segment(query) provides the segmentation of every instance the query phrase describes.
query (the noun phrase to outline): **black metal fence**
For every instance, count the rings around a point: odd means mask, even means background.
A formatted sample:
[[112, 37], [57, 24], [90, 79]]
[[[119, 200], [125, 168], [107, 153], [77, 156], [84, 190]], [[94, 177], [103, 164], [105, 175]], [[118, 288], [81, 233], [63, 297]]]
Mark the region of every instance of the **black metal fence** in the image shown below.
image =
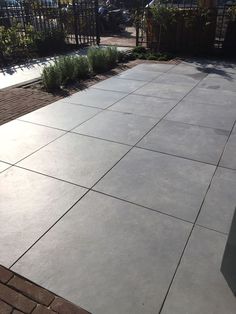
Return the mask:
[[[29, 1], [25, 0], [14, 0], [6, 1], [0, 0], [0, 57], [6, 54], [10, 55], [10, 46], [14, 44], [15, 38], [15, 47], [12, 47], [12, 52], [15, 52], [20, 46], [29, 51], [35, 48], [38, 44], [48, 46], [43, 48], [52, 48], [60, 42], [66, 45], [75, 45], [75, 46], [96, 44], [99, 43], [99, 35], [97, 29], [98, 0], [94, 0], [42, 0], [33, 0]], [[58, 47], [54, 47], [55, 52]]]

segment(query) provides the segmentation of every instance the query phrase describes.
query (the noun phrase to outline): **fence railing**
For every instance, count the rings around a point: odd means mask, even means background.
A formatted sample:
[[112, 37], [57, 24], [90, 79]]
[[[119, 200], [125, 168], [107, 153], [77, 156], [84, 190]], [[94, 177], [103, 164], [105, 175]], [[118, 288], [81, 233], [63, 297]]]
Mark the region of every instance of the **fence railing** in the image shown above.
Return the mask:
[[[7, 44], [4, 40], [9, 42], [9, 39], [14, 41], [13, 37], [17, 37], [15, 44], [24, 48], [29, 51], [34, 50], [40, 39], [46, 38], [45, 45], [52, 46], [57, 45], [54, 39], [62, 40], [65, 45], [76, 45], [74, 46], [97, 44], [99, 41], [99, 36], [97, 28], [98, 1], [94, 0], [57, 0], [7, 1], [0, 0], [0, 57], [3, 57], [5, 52], [3, 50]], [[54, 48], [56, 53], [57, 47]], [[52, 40], [50, 45], [50, 38]]]

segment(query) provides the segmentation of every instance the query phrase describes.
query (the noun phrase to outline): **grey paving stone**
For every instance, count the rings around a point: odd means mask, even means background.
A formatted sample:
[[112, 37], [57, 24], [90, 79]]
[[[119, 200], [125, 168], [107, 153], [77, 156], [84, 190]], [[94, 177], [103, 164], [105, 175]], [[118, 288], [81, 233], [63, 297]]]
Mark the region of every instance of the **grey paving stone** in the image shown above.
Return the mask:
[[204, 67], [200, 65], [201, 66], [190, 65], [185, 63], [180, 63], [180, 64], [171, 69], [169, 72], [170, 73], [180, 74], [189, 76], [193, 78], [200, 79], [204, 79], [202, 78], [206, 77], [209, 72], [209, 70]]
[[[13, 269], [23, 275], [27, 275], [31, 279], [62, 296], [79, 304], [90, 312], [98, 314], [110, 313], [114, 314], [133, 313], [137, 314], [150, 313], [158, 313], [165, 294], [167, 290], [190, 231], [191, 225], [183, 222], [128, 203], [93, 192], [89, 192], [68, 214], [15, 265]], [[52, 244], [55, 249], [52, 254]]]
[[1, 144], [0, 149], [0, 160], [5, 161], [11, 163], [15, 163], [25, 157], [32, 153], [41, 147], [47, 144], [58, 137], [64, 134], [64, 132], [58, 130], [37, 125], [25, 122], [15, 120], [6, 124], [5, 124], [0, 127], [0, 140]]
[[236, 126], [235, 126], [232, 133], [226, 146], [226, 148], [222, 157], [220, 164], [222, 166], [234, 169], [236, 169]]
[[190, 60], [187, 60], [181, 63], [183, 65], [189, 65], [194, 66], [198, 68], [203, 68], [206, 72], [224, 75], [225, 74], [236, 74], [236, 64], [235, 62], [221, 61], [217, 60], [201, 59], [198, 58], [194, 59], [191, 58]]
[[123, 145], [76, 134], [69, 133], [24, 160], [19, 165], [29, 169], [30, 169], [61, 179], [84, 186], [90, 187], [107, 171], [129, 150], [128, 146]]
[[65, 130], [69, 130], [73, 128], [87, 120], [101, 111], [100, 109], [82, 106], [67, 103], [61, 102], [63, 101], [58, 101], [48, 106], [44, 107], [26, 115], [21, 117], [20, 120], [22, 120], [40, 124], [60, 129]]
[[228, 107], [233, 106], [235, 109], [236, 97], [236, 93], [231, 91], [225, 90], [215, 90], [204, 88], [197, 88], [197, 87], [193, 89], [190, 94], [186, 96], [185, 100], [188, 101], [192, 101], [196, 103], [203, 103], [222, 106], [226, 108], [225, 109], [226, 111]]
[[148, 83], [148, 84], [142, 87], [135, 91], [135, 94], [143, 95], [152, 96], [163, 98], [178, 100], [180, 100], [191, 90], [191, 86], [183, 85], [176, 85], [164, 84], [152, 83]]
[[69, 97], [62, 99], [63, 103], [64, 102], [75, 104], [78, 104], [95, 107], [99, 108], [104, 109], [110, 106], [119, 100], [126, 96], [126, 93], [110, 91], [106, 91], [100, 90], [98, 89], [90, 88], [83, 91], [78, 92]]
[[176, 157], [169, 156], [141, 149], [134, 148], [94, 187], [94, 189], [119, 198], [160, 211], [191, 222], [195, 220], [197, 214], [211, 178], [215, 169], [214, 166], [204, 164]]
[[129, 93], [134, 91], [145, 84], [147, 83], [143, 81], [136, 81], [123, 79], [115, 77], [113, 77], [96, 84], [91, 87], [94, 88], [105, 90], [109, 90], [113, 91]]
[[85, 193], [85, 189], [72, 185], [41, 175], [15, 167], [11, 168], [1, 173], [0, 176], [1, 194], [0, 201], [0, 219], [1, 223], [0, 244], [1, 250], [0, 259], [0, 263], [8, 267], [26, 251], [49, 228]]
[[201, 225], [221, 232], [228, 233], [231, 223], [236, 204], [236, 171], [222, 168], [218, 168], [214, 177], [200, 213], [197, 223]]
[[157, 83], [161, 83], [173, 85], [188, 85], [192, 87], [194, 87], [201, 79], [201, 75], [187, 75], [171, 73], [166, 73], [156, 78], [153, 82]]
[[90, 120], [79, 127], [74, 129], [73, 131], [78, 133], [96, 137], [109, 140], [126, 144], [134, 145], [140, 139], [158, 122], [158, 119], [155, 119], [147, 117], [139, 116], [127, 113], [116, 112], [110, 111], [104, 111], [98, 115]]
[[236, 309], [236, 299], [229, 288], [223, 276], [220, 271], [220, 267], [226, 241], [226, 236], [217, 232], [198, 227], [196, 227], [191, 237], [174, 281], [171, 288], [163, 309], [161, 313], [164, 314], [171, 314], [169, 313], [181, 314], [185, 313], [192, 314], [210, 314], [208, 313], [220, 314], [225, 313], [230, 314], [234, 314]]
[[236, 92], [236, 75], [226, 73], [226, 74], [221, 75], [217, 74], [209, 74], [197, 87], [210, 89], [217, 90], [228, 90], [234, 92]]
[[133, 68], [133, 69], [138, 70], [147, 71], [162, 72], [166, 72], [175, 67], [175, 65], [163, 63], [142, 63], [144, 64], [140, 64]]
[[137, 145], [140, 147], [146, 148], [157, 151], [175, 155], [209, 163], [217, 164], [223, 151], [226, 142], [229, 135], [229, 131], [207, 128], [171, 121], [163, 120]]
[[161, 118], [168, 112], [176, 105], [177, 101], [170, 99], [165, 99], [154, 97], [137, 95], [131, 94], [115, 104], [108, 109], [111, 110], [123, 112], [137, 114], [135, 115], [147, 116], [155, 118]]
[[214, 128], [216, 129], [231, 130], [233, 125], [236, 118], [236, 107], [230, 107], [224, 108], [223, 106], [219, 106], [206, 104], [183, 100], [182, 102], [177, 105], [177, 107], [172, 110], [166, 117], [166, 119], [176, 121], [203, 126]]
[[12, 165], [2, 162], [0, 162], [0, 172], [2, 172], [11, 166]]
[[125, 71], [118, 75], [118, 78], [129, 79], [141, 81], [150, 81], [162, 75], [162, 72], [152, 71], [140, 70], [136, 68], [133, 68], [126, 71]]

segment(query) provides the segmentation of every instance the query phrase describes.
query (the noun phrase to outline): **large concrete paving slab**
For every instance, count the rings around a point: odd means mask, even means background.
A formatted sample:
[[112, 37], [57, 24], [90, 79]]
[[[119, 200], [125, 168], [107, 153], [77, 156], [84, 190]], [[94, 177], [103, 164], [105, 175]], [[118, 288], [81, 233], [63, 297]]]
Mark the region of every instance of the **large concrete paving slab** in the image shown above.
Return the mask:
[[133, 148], [94, 188], [94, 189], [113, 196], [171, 215], [192, 222], [194, 221], [199, 210], [204, 197], [213, 174], [215, 167], [213, 166], [162, 154], [137, 148]]
[[94, 107], [102, 109], [105, 109], [118, 101], [123, 98], [126, 97], [127, 93], [100, 90], [98, 89], [91, 88], [75, 93], [69, 97], [62, 99], [63, 102], [69, 103], [88, 106]]
[[15, 120], [5, 124], [0, 127], [0, 140], [1, 144], [0, 149], [0, 160], [14, 164], [15, 163], [36, 151], [36, 150], [66, 133], [65, 132], [58, 130], [46, 127], [25, 122]]
[[142, 87], [135, 91], [135, 94], [142, 95], [152, 96], [157, 97], [169, 99], [173, 99], [179, 101], [191, 90], [192, 86], [186, 85], [175, 85], [155, 83], [151, 82]]
[[137, 143], [158, 121], [158, 119], [156, 119], [125, 113], [110, 111], [103, 111], [103, 112], [76, 128], [72, 131], [82, 134], [109, 140], [126, 144], [133, 145]]
[[47, 126], [64, 130], [70, 130], [73, 128], [86, 121], [101, 111], [100, 109], [71, 104], [61, 101], [57, 101], [57, 102], [37, 110], [21, 117], [20, 116], [20, 120], [39, 124]]
[[67, 133], [67, 134], [19, 163], [20, 166], [73, 183], [81, 185], [86, 187], [90, 187], [94, 184], [131, 148], [129, 146], [118, 144], [73, 133]]
[[1, 195], [0, 200], [0, 219], [1, 223], [0, 244], [1, 250], [0, 259], [0, 263], [8, 267], [13, 263], [51, 227], [71, 206], [75, 204], [86, 191], [85, 189], [38, 174], [15, 167], [11, 167], [0, 174]]
[[82, 306], [92, 313], [101, 314], [107, 313], [118, 314], [132, 313], [139, 314], [147, 313], [152, 314], [158, 313], [192, 226], [190, 224], [98, 193], [89, 192], [56, 226], [21, 259], [15, 265], [12, 269], [23, 275], [27, 275], [32, 280]]
[[137, 89], [146, 84], [148, 82], [142, 81], [138, 81], [122, 79], [117, 77], [113, 77], [111, 78], [110, 78], [94, 85], [93, 88], [95, 88], [104, 90], [108, 90], [120, 92], [129, 93], [133, 92]]
[[197, 103], [206, 103], [208, 104], [221, 106], [225, 107], [225, 111], [226, 110], [231, 106], [235, 107], [236, 92], [234, 92], [227, 90], [220, 90], [205, 88], [195, 88], [190, 94], [186, 96], [185, 100], [189, 100], [194, 102]]
[[178, 270], [161, 314], [168, 314], [172, 313], [179, 314], [187, 313], [192, 314], [208, 314], [212, 313], [217, 314], [234, 314], [236, 307], [236, 299], [227, 284], [220, 270], [221, 262], [226, 242], [226, 236], [220, 233], [200, 227], [195, 227]]
[[141, 147], [178, 156], [193, 159], [199, 161], [217, 165], [229, 135], [229, 131], [202, 127], [166, 120], [162, 120], [149, 134], [145, 136], [138, 146]]
[[222, 168], [218, 168], [214, 176], [210, 187], [198, 218], [197, 223], [205, 227], [224, 233], [228, 233], [231, 223], [236, 205], [236, 171]]
[[158, 72], [146, 70], [140, 70], [136, 67], [133, 68], [126, 71], [125, 71], [118, 75], [118, 78], [134, 80], [141, 81], [151, 81], [160, 76], [161, 74], [162, 76], [162, 72]]
[[236, 117], [236, 106], [232, 106], [224, 108], [224, 106], [219, 106], [202, 103], [198, 102], [183, 100], [166, 116], [166, 119], [191, 124], [213, 128], [217, 129], [221, 129], [230, 131], [234, 124]]
[[151, 117], [156, 118], [161, 118], [165, 115], [177, 104], [177, 100], [168, 99], [164, 99], [155, 97], [138, 95], [131, 94], [129, 95], [110, 107], [109, 110], [111, 110], [128, 113], [132, 113], [138, 115]]
[[235, 126], [230, 137], [223, 155], [220, 164], [221, 166], [229, 168], [236, 169], [236, 126]]

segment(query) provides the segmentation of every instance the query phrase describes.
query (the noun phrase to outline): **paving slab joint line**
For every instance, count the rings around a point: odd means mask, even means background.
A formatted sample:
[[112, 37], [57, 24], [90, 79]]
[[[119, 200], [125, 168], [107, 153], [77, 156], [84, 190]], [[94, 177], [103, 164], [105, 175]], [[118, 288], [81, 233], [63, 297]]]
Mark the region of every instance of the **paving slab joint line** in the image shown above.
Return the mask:
[[[58, 220], [52, 225], [24, 252], [21, 256], [16, 259], [10, 267], [10, 269], [26, 254], [29, 250], [49, 232], [66, 214], [84, 197], [92, 190], [94, 186], [108, 174], [125, 156], [143, 139], [160, 121], [172, 110], [177, 106], [182, 99], [188, 95], [196, 86], [195, 86], [179, 101], [178, 101], [176, 105], [162, 118], [148, 131], [145, 135], [124, 154], [109, 170], [105, 172], [105, 174], [98, 179], [85, 193], [85, 194], [76, 201]], [[133, 93], [140, 88], [141, 87], [139, 87], [125, 96], [124, 98]], [[66, 132], [66, 133], [59, 137], [59, 138], [65, 135], [75, 128], [72, 128], [72, 129]], [[175, 64], [175, 66], [168, 70], [165, 74], [175, 67], [177, 66]], [[142, 87], [150, 83], [150, 82], [145, 83]], [[47, 144], [39, 149], [39, 150], [48, 145], [50, 144]], [[33, 154], [33, 153], [28, 156], [27, 157], [28, 157]], [[201, 80], [197, 83], [199, 84]], [[22, 160], [26, 158], [25, 156]], [[54, 142], [54, 140], [51, 142], [50, 143]], [[93, 117], [97, 115], [97, 114], [93, 116]], [[17, 163], [13, 164], [16, 165]], [[26, 168], [25, 168], [25, 169], [29, 170]], [[89, 120], [92, 118], [88, 119]]]
[[[88, 189], [83, 196], [78, 199], [62, 216], [58, 218], [56, 222], [47, 229], [31, 246], [22, 254], [15, 260], [9, 268], [10, 270], [30, 249], [39, 241], [56, 225], [72, 208], [84, 197], [91, 191], [96, 184], [118, 164], [135, 146], [134, 144], [127, 152], [127, 153], [118, 160], [106, 173], [93, 184], [93, 186]], [[45, 145], [36, 151], [12, 165], [26, 170], [30, 170], [29, 169], [18, 166], [17, 165], [19, 162], [30, 156], [44, 147], [45, 147], [56, 140], [56, 139]], [[64, 136], [72, 130], [75, 128], [72, 128], [64, 134], [57, 138], [57, 139], [62, 137], [63, 136]], [[124, 98], [138, 90], [140, 88], [136, 88], [135, 91], [128, 93]], [[136, 143], [137, 144], [146, 134]], [[145, 85], [149, 83], [151, 82], [147, 82]], [[40, 172], [32, 171], [38, 173]], [[52, 177], [52, 178], [57, 179], [57, 178]], [[97, 114], [93, 116], [93, 117], [97, 115]], [[42, 174], [40, 175], [44, 175], [46, 174]], [[167, 70], [166, 74], [168, 72]], [[89, 120], [88, 118], [87, 122]], [[176, 65], [173, 67], [174, 68]], [[65, 180], [60, 180], [63, 181]]]
[[[72, 131], [78, 127], [87, 122], [96, 116], [103, 112], [103, 110], [102, 110], [91, 117], [81, 123], [80, 123], [74, 127], [68, 130], [59, 129], [59, 128], [52, 127], [42, 124], [32, 122], [23, 120], [24, 119], [18, 119], [21, 121], [42, 126], [47, 127], [54, 129], [60, 130], [66, 132], [55, 139], [44, 145], [30, 154], [21, 159], [15, 163], [14, 162], [13, 166], [16, 165], [22, 161], [40, 150], [44, 148], [55, 141], [62, 137], [71, 132], [76, 133]], [[109, 108], [118, 102], [122, 100], [128, 96], [132, 94], [140, 88], [140, 87], [131, 92], [126, 94], [125, 96], [118, 100], [113, 103], [105, 109], [105, 110]], [[176, 67], [176, 65], [174, 66], [166, 72], [164, 73], [166, 73], [175, 67]], [[151, 82], [146, 82], [142, 87], [150, 83]], [[122, 91], [121, 93], [123, 93]]]
[[[235, 121], [230, 131], [230, 133], [224, 146], [224, 148], [221, 154], [218, 162], [215, 168], [214, 172], [210, 181], [203, 199], [196, 217], [189, 235], [186, 242], [179, 260], [173, 276], [168, 288], [165, 296], [160, 309], [158, 313], [161, 314], [170, 291], [171, 287], [176, 276], [177, 272], [182, 260], [191, 237], [194, 229], [197, 224], [197, 221], [201, 211], [207, 195], [209, 191], [215, 175], [220, 163], [222, 157], [225, 150], [227, 144], [235, 126], [236, 122], [236, 121]], [[214, 229], [206, 228], [205, 229], [213, 230]], [[220, 232], [219, 232], [217, 233], [222, 233]]]
[[[102, 111], [100, 111], [91, 117], [81, 123], [78, 124], [72, 128], [68, 130], [61, 129], [59, 128], [53, 127], [38, 123], [36, 123], [24, 120], [20, 118], [16, 119], [23, 122], [41, 126], [66, 132], [55, 139], [44, 145], [30, 154], [21, 159], [12, 165], [15, 165], [32, 155], [40, 150], [44, 148], [55, 141], [69, 133], [72, 132], [78, 134], [75, 132], [73, 132], [74, 129], [78, 127], [87, 122], [93, 118], [109, 108], [118, 102], [122, 100], [133, 93], [134, 92], [140, 88], [136, 88], [135, 91], [125, 94], [124, 97], [123, 97], [118, 100], [114, 102], [109, 106], [107, 108], [103, 109], [97, 108], [101, 110]], [[93, 107], [91, 106], [91, 108], [95, 108]], [[121, 92], [122, 94], [124, 93], [122, 92]], [[149, 83], [148, 81], [147, 84]], [[62, 98], [65, 99], [67, 98]], [[88, 106], [83, 106], [86, 107]]]

